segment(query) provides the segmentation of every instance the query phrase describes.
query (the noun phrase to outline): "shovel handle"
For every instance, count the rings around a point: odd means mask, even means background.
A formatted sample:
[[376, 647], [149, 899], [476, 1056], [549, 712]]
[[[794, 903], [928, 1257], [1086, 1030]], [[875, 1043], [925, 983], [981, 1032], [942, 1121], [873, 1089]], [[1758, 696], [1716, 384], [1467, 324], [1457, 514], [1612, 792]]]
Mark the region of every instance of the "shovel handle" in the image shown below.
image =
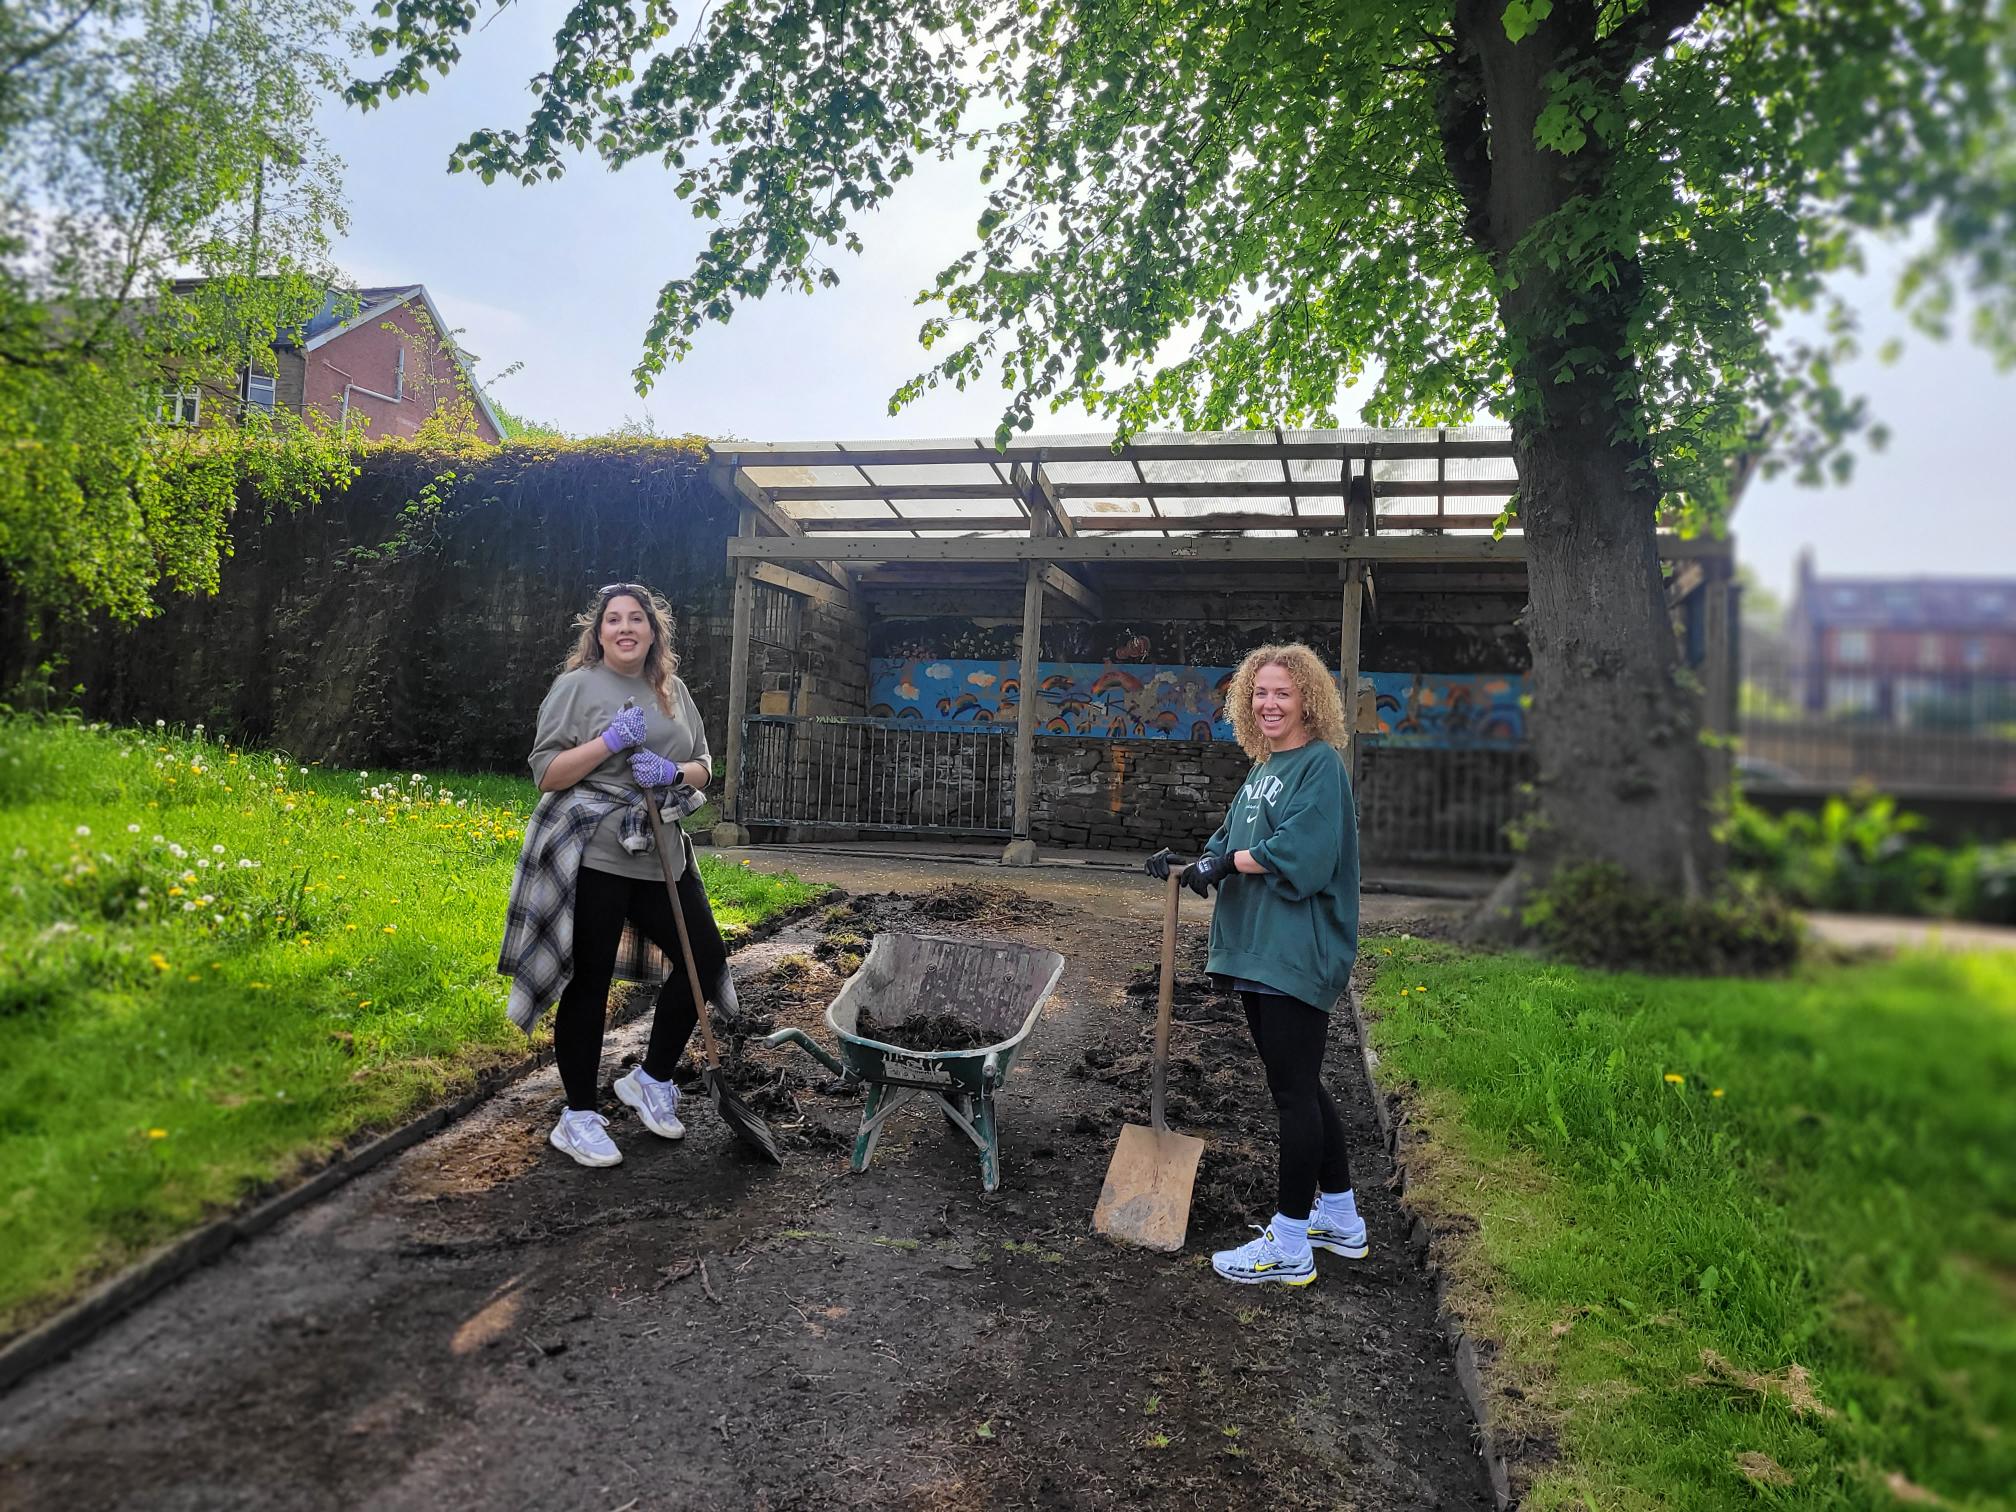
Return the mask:
[[659, 810], [659, 802], [655, 793], [647, 789], [644, 794], [646, 812], [667, 891], [684, 967], [687, 974], [701, 1032], [707, 1069], [718, 1072], [720, 1060], [705, 996], [705, 988], [699, 977], [681, 904], [668, 846], [668, 832]]
[[1166, 884], [1158, 1005], [1152, 1065], [1151, 1123], [1157, 1134], [1168, 1133], [1165, 1114], [1168, 1050], [1173, 1010], [1176, 938], [1181, 881], [1179, 870], [1172, 866]]

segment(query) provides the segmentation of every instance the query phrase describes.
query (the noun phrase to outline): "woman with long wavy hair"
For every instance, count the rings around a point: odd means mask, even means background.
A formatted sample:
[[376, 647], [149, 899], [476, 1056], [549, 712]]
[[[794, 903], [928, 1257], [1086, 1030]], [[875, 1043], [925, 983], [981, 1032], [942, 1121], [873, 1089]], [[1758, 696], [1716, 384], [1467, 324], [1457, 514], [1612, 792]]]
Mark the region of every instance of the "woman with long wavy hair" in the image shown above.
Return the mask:
[[[548, 1003], [558, 1000], [553, 1039], [566, 1102], [549, 1142], [584, 1166], [612, 1166], [623, 1159], [596, 1104], [607, 997], [613, 975], [663, 980], [644, 1061], [614, 1083], [613, 1091], [652, 1132], [670, 1140], [683, 1137], [673, 1070], [698, 1019], [693, 991], [678, 960], [676, 926], [643, 803], [656, 800], [673, 820], [699, 806], [712, 767], [698, 707], [677, 672], [669, 609], [664, 599], [638, 583], [611, 583], [576, 621], [577, 640], [542, 703], [529, 765], [543, 797], [530, 822], [514, 881], [500, 969], [513, 977], [510, 1016], [528, 1033]], [[725, 995], [725, 952], [681, 835], [681, 854], [671, 859], [699, 970], [718, 1000]]]
[[1321, 1078], [1330, 1009], [1347, 988], [1357, 949], [1359, 871], [1355, 807], [1345, 759], [1345, 715], [1334, 676], [1306, 645], [1264, 645], [1247, 656], [1232, 679], [1225, 706], [1241, 746], [1255, 764], [1201, 858], [1186, 867], [1166, 847], [1147, 861], [1149, 874], [1165, 880], [1173, 866], [1200, 897], [1216, 893], [1207, 970], [1238, 990], [1281, 1122], [1276, 1214], [1254, 1241], [1213, 1255], [1215, 1272], [1233, 1282], [1303, 1285], [1315, 1280], [1314, 1248], [1357, 1259], [1369, 1252], [1366, 1229], [1356, 1210], [1341, 1118]]

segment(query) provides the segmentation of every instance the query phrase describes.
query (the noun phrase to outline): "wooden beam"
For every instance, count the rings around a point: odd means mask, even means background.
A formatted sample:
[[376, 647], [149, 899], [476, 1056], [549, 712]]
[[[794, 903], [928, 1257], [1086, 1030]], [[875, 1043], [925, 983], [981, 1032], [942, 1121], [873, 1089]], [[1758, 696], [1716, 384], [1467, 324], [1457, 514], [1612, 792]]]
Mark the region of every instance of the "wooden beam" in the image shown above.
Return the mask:
[[[1118, 461], [1336, 460], [1339, 446], [1335, 439], [1280, 443], [1269, 439], [1253, 442], [1232, 438], [1248, 433], [1234, 433], [1216, 444], [1200, 438], [1179, 442], [1144, 440], [1118, 448], [1103, 444], [1022, 442], [1000, 449], [976, 447], [973, 441], [884, 450], [849, 451], [823, 444], [787, 443], [723, 443], [710, 447], [710, 457], [718, 464], [741, 467], [887, 467], [985, 462], [1061, 463]], [[1510, 440], [1453, 439], [1446, 441], [1377, 441], [1353, 444], [1353, 455], [1377, 460], [1510, 458], [1513, 454]]]
[[728, 832], [721, 843], [746, 844], [749, 837], [739, 818], [740, 771], [743, 753], [743, 722], [748, 705], [747, 690], [754, 593], [754, 581], [751, 564], [739, 563], [735, 566], [727, 719], [725, 771], [721, 792], [721, 813], [726, 823], [722, 828]]
[[[1021, 561], [1074, 562], [1316, 563], [1355, 559], [1389, 561], [1470, 563], [1523, 561], [1527, 552], [1524, 537], [1509, 534], [1501, 538], [1479, 535], [1272, 538], [1195, 536], [1164, 539], [971, 537], [947, 539], [911, 539], [848, 535], [738, 538], [727, 542], [730, 560], [874, 562], [920, 561], [948, 563]], [[1728, 557], [1734, 541], [1666, 536], [1658, 537], [1659, 552], [1668, 558]]]
[[750, 575], [757, 581], [830, 606], [851, 611], [859, 607], [854, 594], [770, 562], [758, 562], [752, 567]]
[[1347, 564], [1343, 594], [1339, 664], [1340, 686], [1345, 712], [1345, 738], [1344, 758], [1355, 785], [1356, 771], [1358, 699], [1358, 682], [1361, 657], [1362, 618], [1365, 563], [1354, 561]]
[[[733, 490], [759, 518], [770, 525], [784, 538], [803, 538], [803, 532], [798, 523], [782, 510], [765, 490], [751, 480], [739, 469], [733, 469], [729, 474]], [[846, 569], [835, 562], [819, 557], [800, 558], [827, 574], [839, 588], [852, 591], [853, 583]]]
[[[1073, 534], [1129, 532], [1286, 530], [1312, 532], [1347, 529], [1347, 514], [1330, 512], [1293, 515], [1231, 510], [1183, 516], [1116, 514], [1088, 511], [1072, 515]], [[885, 514], [848, 513], [798, 516], [798, 523], [815, 538], [821, 532], [954, 530], [968, 532], [1026, 532], [1028, 519], [1014, 515], [961, 514], [950, 511], [938, 514], [895, 518]], [[1486, 530], [1496, 527], [1497, 514], [1389, 514], [1376, 517], [1380, 531], [1431, 529]]]
[[1045, 564], [1039, 569], [1044, 586], [1070, 602], [1090, 619], [1101, 620], [1106, 617], [1100, 594], [1056, 564]]
[[1069, 537], [1075, 534], [1074, 522], [1060, 501], [1059, 495], [1039, 463], [1026, 471], [1018, 468], [1016, 475], [1027, 480], [1025, 503], [1033, 519], [1039, 508], [1046, 513], [1061, 535]]
[[[1139, 480], [1131, 482], [1101, 483], [1046, 482], [1048, 501], [1123, 499], [1239, 498], [1243, 497], [1342, 498], [1345, 486], [1337, 480], [1258, 481], [1246, 480], [1161, 482]], [[918, 484], [783, 484], [764, 491], [776, 503], [891, 501], [983, 501], [1011, 497], [1028, 497], [1029, 484], [1004, 483]], [[1380, 498], [1461, 496], [1510, 497], [1519, 487], [1518, 479], [1464, 479], [1444, 481], [1404, 479], [1379, 482]], [[1016, 464], [1016, 478], [1027, 478], [1023, 468]]]
[[1033, 864], [1036, 858], [1032, 837], [1034, 777], [1034, 747], [1044, 586], [1039, 566], [1034, 561], [1026, 565], [1018, 678], [1018, 698], [1014, 777], [1014, 806], [1012, 837], [1003, 859], [1011, 864]]

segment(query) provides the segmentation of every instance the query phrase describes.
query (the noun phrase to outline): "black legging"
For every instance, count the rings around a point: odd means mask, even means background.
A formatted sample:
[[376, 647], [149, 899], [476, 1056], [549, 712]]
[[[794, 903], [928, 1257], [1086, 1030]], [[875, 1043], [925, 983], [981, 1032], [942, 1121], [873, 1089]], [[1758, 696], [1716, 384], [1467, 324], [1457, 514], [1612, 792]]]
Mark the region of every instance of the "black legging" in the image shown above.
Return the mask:
[[1336, 1106], [1320, 1080], [1330, 1015], [1292, 996], [1241, 992], [1251, 1036], [1260, 1053], [1280, 1121], [1280, 1150], [1277, 1212], [1288, 1218], [1307, 1219], [1317, 1190], [1341, 1192], [1351, 1188], [1343, 1125]]
[[[662, 879], [634, 879], [582, 866], [577, 877], [574, 943], [574, 974], [559, 1000], [554, 1032], [556, 1058], [569, 1109], [589, 1111], [596, 1107], [607, 998], [625, 921], [631, 922], [667, 956], [673, 969], [660, 990], [643, 1068], [654, 1078], [668, 1081], [697, 1023], [697, 1012], [682, 962], [669, 901]], [[695, 867], [687, 868], [677, 884], [696, 964], [703, 980], [712, 982], [726, 961], [725, 950]]]

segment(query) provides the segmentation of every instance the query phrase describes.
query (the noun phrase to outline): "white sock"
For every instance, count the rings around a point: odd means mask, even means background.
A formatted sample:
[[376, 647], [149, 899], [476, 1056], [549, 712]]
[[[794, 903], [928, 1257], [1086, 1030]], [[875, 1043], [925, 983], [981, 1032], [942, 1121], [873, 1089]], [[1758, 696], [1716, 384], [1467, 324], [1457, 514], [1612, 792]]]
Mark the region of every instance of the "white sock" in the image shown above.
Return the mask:
[[1294, 1219], [1278, 1213], [1273, 1218], [1269, 1226], [1278, 1247], [1290, 1258], [1299, 1258], [1308, 1254], [1310, 1250], [1308, 1238], [1308, 1219]]
[[1351, 1189], [1340, 1193], [1319, 1193], [1318, 1210], [1326, 1220], [1343, 1227], [1349, 1227], [1355, 1224], [1359, 1218], [1355, 1202], [1355, 1194]]
[[662, 1084], [645, 1069], [644, 1065], [640, 1062], [634, 1069], [633, 1073], [640, 1083], [653, 1084]]

